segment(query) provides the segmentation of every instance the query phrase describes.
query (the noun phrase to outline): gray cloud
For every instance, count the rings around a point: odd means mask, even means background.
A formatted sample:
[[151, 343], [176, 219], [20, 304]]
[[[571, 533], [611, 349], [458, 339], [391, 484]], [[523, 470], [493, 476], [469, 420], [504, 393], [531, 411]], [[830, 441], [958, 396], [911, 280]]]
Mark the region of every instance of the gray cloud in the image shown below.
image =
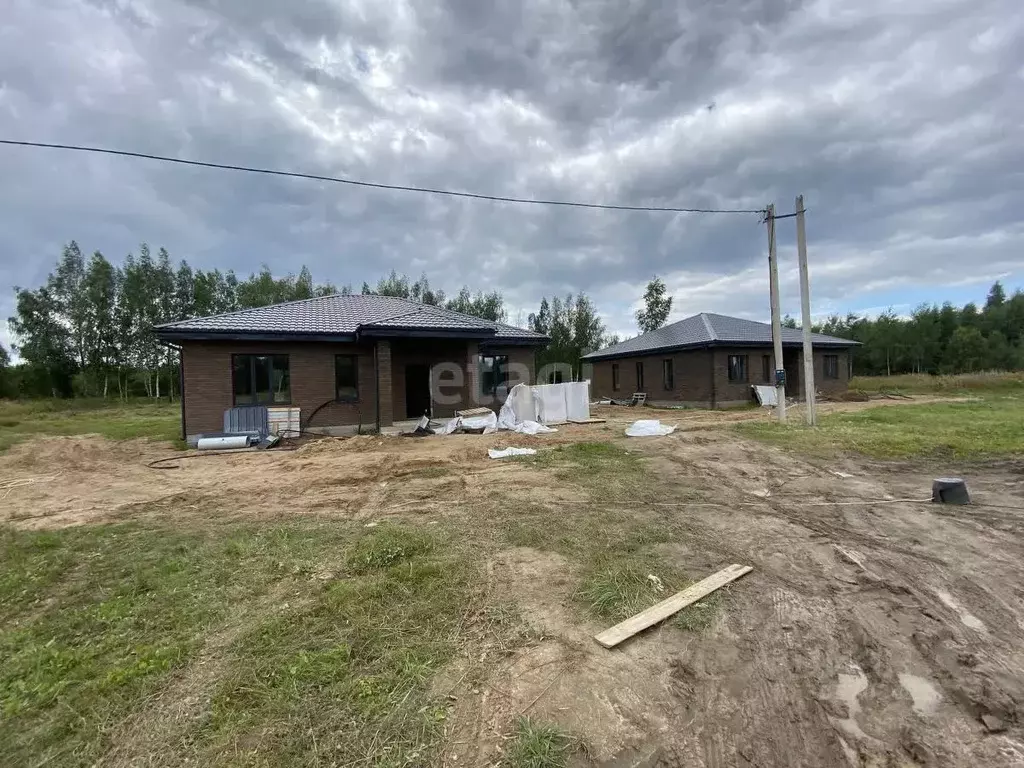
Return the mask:
[[[1018, 140], [1024, 123], [1024, 11], [1015, 0], [917, 0], [896, 4], [875, 0], [839, 5], [818, 0], [734, 0], [698, 3], [540, 0], [500, 3], [228, 0], [10, 0], [0, 21], [0, 136], [48, 141], [90, 143], [185, 157], [501, 194], [643, 204], [750, 208], [773, 200], [787, 210], [798, 192], [807, 196], [816, 312], [839, 311], [979, 295], [994, 276], [1022, 284], [1024, 148]], [[305, 261], [318, 278], [357, 285], [392, 269], [426, 273], [450, 291], [463, 285], [502, 289], [514, 310], [530, 311], [545, 293], [588, 290], [614, 330], [632, 332], [631, 311], [647, 278], [661, 273], [675, 290], [678, 314], [709, 309], [761, 317], [766, 314], [765, 234], [753, 216], [708, 217], [547, 209], [456, 200], [169, 166], [148, 162], [3, 147], [0, 158], [0, 315], [12, 313], [11, 286], [40, 283], [68, 238], [118, 259], [144, 239], [203, 267], [296, 271]], [[784, 299], [795, 309], [792, 232], [780, 225]]]

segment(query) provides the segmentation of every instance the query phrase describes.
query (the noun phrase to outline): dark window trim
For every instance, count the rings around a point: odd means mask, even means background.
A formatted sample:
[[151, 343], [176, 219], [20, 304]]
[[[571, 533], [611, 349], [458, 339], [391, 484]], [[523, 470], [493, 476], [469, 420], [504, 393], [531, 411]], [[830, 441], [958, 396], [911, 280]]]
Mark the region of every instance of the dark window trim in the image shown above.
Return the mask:
[[[825, 354], [823, 357], [823, 377], [829, 379], [836, 380], [840, 380], [839, 369], [839, 354]], [[835, 361], [834, 373], [830, 373], [828, 364], [830, 359]]]
[[663, 389], [670, 392], [674, 390], [674, 364], [672, 358], [665, 358], [662, 360], [663, 378]]
[[643, 361], [637, 361], [635, 366], [636, 374], [636, 392], [645, 392], [645, 386], [644, 365]]
[[765, 382], [770, 384], [774, 381], [772, 361], [772, 355], [762, 355], [762, 376]]
[[[509, 374], [508, 368], [509, 364], [509, 355], [491, 354], [479, 354], [478, 359], [479, 384], [482, 395], [497, 396], [499, 387], [504, 385], [506, 391], [508, 390]], [[491, 390], [487, 390], [484, 385], [484, 359], [491, 359], [495, 368], [501, 374], [500, 378], [495, 376], [493, 382], [493, 386]], [[498, 361], [504, 361], [503, 364]]]
[[620, 387], [620, 369], [618, 363], [612, 363], [611, 366], [612, 383], [612, 387], [613, 391], [619, 391]]
[[[231, 368], [231, 398], [233, 407], [256, 406], [261, 405], [269, 407], [290, 407], [293, 403], [291, 390], [290, 369], [290, 354], [280, 353], [247, 352], [245, 353], [232, 353], [230, 362]], [[289, 377], [288, 399], [284, 401], [256, 401], [238, 406], [236, 399], [237, 394], [235, 388], [235, 361], [236, 357], [248, 357], [252, 358], [261, 357], [284, 357], [287, 361]], [[250, 360], [250, 370], [255, 390], [255, 379], [254, 362]], [[271, 380], [271, 396], [273, 393], [273, 384]]]
[[[359, 372], [359, 354], [339, 353], [334, 355], [334, 385], [335, 397], [334, 402], [339, 403], [356, 403], [360, 402]], [[355, 387], [356, 393], [354, 398], [339, 398], [337, 393], [338, 389], [338, 358], [350, 358], [354, 361], [355, 377]]]
[[[745, 383], [749, 381], [749, 355], [728, 355], [727, 362], [727, 375], [729, 383]], [[733, 367], [731, 362], [734, 358], [738, 360], [742, 360], [742, 378], [732, 376], [733, 371]]]

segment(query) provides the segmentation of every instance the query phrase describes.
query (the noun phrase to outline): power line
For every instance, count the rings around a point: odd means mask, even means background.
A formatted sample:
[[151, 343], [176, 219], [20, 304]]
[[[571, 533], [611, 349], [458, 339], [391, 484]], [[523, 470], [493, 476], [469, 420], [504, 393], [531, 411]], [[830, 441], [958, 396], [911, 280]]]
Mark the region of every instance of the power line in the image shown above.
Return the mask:
[[557, 206], [607, 210], [686, 213], [725, 214], [765, 214], [765, 209], [724, 209], [638, 206], [603, 204], [558, 200], [518, 198], [403, 185], [395, 185], [344, 178], [264, 168], [189, 160], [166, 156], [97, 147], [0, 139], [0, 144], [14, 146], [55, 149], [120, 156], [152, 160], [190, 166], [312, 180], [387, 190], [415, 192], [453, 197], [522, 204]]

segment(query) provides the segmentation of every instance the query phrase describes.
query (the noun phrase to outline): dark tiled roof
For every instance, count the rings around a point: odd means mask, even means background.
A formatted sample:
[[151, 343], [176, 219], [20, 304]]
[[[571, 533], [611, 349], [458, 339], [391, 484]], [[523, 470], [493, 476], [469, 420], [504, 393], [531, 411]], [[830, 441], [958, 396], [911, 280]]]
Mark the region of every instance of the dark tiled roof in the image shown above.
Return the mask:
[[[606, 358], [648, 354], [665, 350], [712, 345], [772, 345], [771, 325], [764, 323], [711, 313], [701, 313], [604, 349], [586, 355], [584, 359], [595, 360]], [[821, 334], [812, 334], [812, 345], [826, 347], [854, 347], [858, 342]], [[789, 346], [802, 344], [802, 333], [800, 329], [782, 328], [783, 345]]]
[[216, 335], [243, 337], [247, 335], [316, 336], [354, 336], [361, 331], [373, 332], [378, 336], [389, 330], [396, 330], [453, 333], [465, 332], [468, 336], [542, 343], [548, 338], [532, 331], [401, 298], [375, 295], [331, 295], [164, 324], [154, 327], [158, 335], [168, 337], [187, 337], [191, 335]]

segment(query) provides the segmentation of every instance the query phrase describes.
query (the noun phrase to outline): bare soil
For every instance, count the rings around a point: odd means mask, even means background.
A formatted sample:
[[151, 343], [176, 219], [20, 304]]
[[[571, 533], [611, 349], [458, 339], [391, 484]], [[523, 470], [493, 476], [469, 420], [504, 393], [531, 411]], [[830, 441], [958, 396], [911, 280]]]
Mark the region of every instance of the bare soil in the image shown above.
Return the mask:
[[[631, 510], [640, 521], [671, 521], [679, 539], [657, 545], [660, 558], [699, 579], [732, 562], [753, 565], [754, 571], [731, 586], [715, 626], [701, 634], [659, 626], [609, 652], [592, 641], [604, 625], [584, 616], [572, 598], [581, 565], [544, 548], [482, 548], [486, 575], [483, 602], [515, 601], [531, 630], [530, 641], [485, 660], [485, 674], [468, 674], [471, 664], [455, 664], [434, 687], [454, 700], [449, 737], [442, 756], [444, 765], [489, 765], [498, 760], [511, 723], [524, 714], [555, 722], [586, 740], [587, 752], [579, 761], [607, 765], [656, 747], [663, 766], [1024, 766], [1024, 467], [1013, 461], [964, 464], [803, 459], [720, 428], [735, 420], [766, 418], [759, 410], [719, 413], [601, 408], [606, 424], [566, 425], [556, 434], [389, 438], [365, 437], [311, 442], [293, 451], [272, 451], [184, 460], [178, 470], [149, 470], [145, 462], [174, 452], [145, 440], [116, 443], [93, 437], [47, 438], [21, 443], [0, 457], [0, 480], [36, 479], [6, 491], [0, 518], [20, 527], [47, 528], [158, 515], [187, 522], [191, 518], [256, 519], [301, 514], [343, 517], [370, 525], [385, 519], [483, 526], [474, 499], [504, 497], [511, 514], [522, 504], [543, 505], [553, 514], [585, 516], [610, 505]], [[620, 498], [581, 498], [546, 468], [486, 459], [487, 447], [544, 447], [578, 441], [612, 441], [645, 456], [658, 502], [639, 504]], [[1001, 506], [944, 507], [925, 504], [933, 477], [951, 474], [966, 476], [975, 501]], [[621, 429], [639, 415], [681, 425], [671, 437], [627, 440]], [[823, 410], [855, 410], [880, 403], [829, 403]]]

